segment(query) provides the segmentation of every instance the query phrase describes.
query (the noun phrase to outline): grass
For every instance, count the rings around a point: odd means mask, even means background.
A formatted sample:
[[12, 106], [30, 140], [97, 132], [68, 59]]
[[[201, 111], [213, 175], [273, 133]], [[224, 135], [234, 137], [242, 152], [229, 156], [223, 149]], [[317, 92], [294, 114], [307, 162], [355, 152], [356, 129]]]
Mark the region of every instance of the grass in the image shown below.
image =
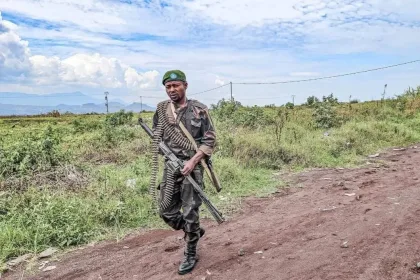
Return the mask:
[[[134, 115], [121, 112], [107, 116], [99, 115], [17, 118], [0, 118], [0, 134], [5, 136], [0, 139], [0, 268], [11, 258], [28, 253], [37, 253], [49, 247], [68, 248], [107, 238], [119, 238], [130, 232], [138, 229], [166, 227], [151, 209], [151, 201], [147, 191], [150, 177], [150, 139], [135, 123]], [[420, 141], [420, 95], [405, 95], [404, 107], [400, 107], [400, 100], [389, 100], [383, 103], [372, 102], [353, 104], [322, 104], [323, 108], [303, 106], [288, 109], [284, 107], [248, 108], [229, 102], [222, 101], [213, 107], [212, 114], [218, 134], [218, 145], [213, 162], [224, 189], [217, 194], [207, 180], [206, 191], [215, 205], [228, 217], [240, 206], [242, 198], [253, 196], [264, 196], [274, 192], [283, 184], [272, 175], [279, 170], [318, 167], [355, 166], [363, 162], [365, 156], [387, 147], [405, 145]], [[143, 113], [142, 117], [150, 124], [152, 113]], [[210, 217], [203, 205], [202, 216]]]

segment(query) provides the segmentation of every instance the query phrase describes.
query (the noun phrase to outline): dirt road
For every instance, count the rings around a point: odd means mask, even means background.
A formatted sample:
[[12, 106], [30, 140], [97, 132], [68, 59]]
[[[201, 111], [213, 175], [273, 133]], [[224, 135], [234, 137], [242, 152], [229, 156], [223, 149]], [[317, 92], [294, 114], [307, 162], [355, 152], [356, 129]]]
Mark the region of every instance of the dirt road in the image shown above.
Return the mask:
[[23, 276], [18, 272], [6, 274], [3, 279], [47, 279], [62, 280], [79, 279], [88, 280], [151, 279], [200, 279], [253, 280], [266, 279], [287, 280], [330, 279], [399, 279], [403, 280], [420, 279], [420, 270], [415, 268], [420, 259], [420, 146], [400, 151], [390, 150], [373, 160], [385, 160], [380, 167], [375, 163], [359, 169], [333, 169], [313, 170], [294, 176], [287, 194], [282, 192], [269, 198], [246, 200], [242, 211], [231, 220], [220, 226], [211, 221], [205, 221], [207, 232], [200, 244], [200, 261], [193, 273], [182, 277], [175, 274], [182, 255], [182, 233], [165, 230], [154, 231], [116, 243], [108, 242], [67, 254], [60, 261], [51, 263], [58, 268], [49, 272], [41, 272], [35, 276]]

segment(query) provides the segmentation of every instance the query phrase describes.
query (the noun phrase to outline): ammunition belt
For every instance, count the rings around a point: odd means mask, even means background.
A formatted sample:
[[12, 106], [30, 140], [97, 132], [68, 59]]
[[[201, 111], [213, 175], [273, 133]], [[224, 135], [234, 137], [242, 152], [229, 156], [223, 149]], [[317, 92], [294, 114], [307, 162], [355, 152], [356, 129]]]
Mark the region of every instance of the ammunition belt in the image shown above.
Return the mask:
[[[159, 169], [158, 164], [158, 160], [159, 144], [165, 132], [172, 141], [183, 149], [195, 151], [194, 147], [186, 137], [180, 132], [175, 129], [175, 125], [170, 123], [167, 114], [167, 106], [169, 105], [169, 101], [165, 101], [158, 104], [157, 108], [158, 118], [158, 123], [154, 132], [154, 136], [152, 144], [152, 169], [151, 180], [149, 188], [149, 193], [152, 195], [154, 202], [158, 202], [157, 195], [156, 186], [157, 180], [157, 176]], [[174, 192], [175, 182], [175, 175], [168, 167], [166, 179], [166, 184], [163, 197], [159, 204], [160, 209], [164, 210], [169, 206], [172, 201], [172, 197]]]

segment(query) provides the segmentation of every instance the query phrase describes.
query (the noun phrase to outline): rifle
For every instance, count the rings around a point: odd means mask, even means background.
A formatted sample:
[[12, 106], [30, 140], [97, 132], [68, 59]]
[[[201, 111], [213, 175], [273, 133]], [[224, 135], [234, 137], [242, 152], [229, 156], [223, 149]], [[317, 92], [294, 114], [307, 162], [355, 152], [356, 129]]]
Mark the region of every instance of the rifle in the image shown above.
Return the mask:
[[[218, 210], [211, 202], [201, 188], [197, 183], [192, 177], [191, 175], [186, 175], [185, 177], [192, 185], [194, 189], [202, 200], [215, 220], [220, 224], [224, 222], [224, 219], [222, 215]], [[176, 157], [169, 147], [161, 141], [159, 144], [160, 151], [168, 158], [167, 164], [166, 162], [168, 168], [175, 173], [176, 172], [182, 170], [184, 166], [184, 162]], [[142, 118], [138, 118], [138, 122], [148, 135], [153, 139], [154, 136], [152, 130], [143, 122]]]

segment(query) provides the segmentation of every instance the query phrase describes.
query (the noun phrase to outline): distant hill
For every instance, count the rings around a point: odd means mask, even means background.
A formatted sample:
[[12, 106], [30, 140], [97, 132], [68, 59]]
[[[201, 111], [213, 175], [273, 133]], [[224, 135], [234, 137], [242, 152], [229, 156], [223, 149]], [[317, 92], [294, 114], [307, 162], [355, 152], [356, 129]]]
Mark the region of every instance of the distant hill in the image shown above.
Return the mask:
[[[56, 110], [62, 113], [69, 112], [77, 114], [90, 113], [106, 113], [106, 107], [103, 100], [95, 99], [79, 92], [71, 93], [59, 93], [48, 95], [39, 95], [20, 93], [12, 93], [0, 92], [0, 116], [15, 115], [31, 115], [44, 114]], [[109, 103], [109, 112], [116, 112], [122, 109], [128, 111], [139, 112], [141, 107], [141, 103], [123, 104], [119, 102], [111, 101]], [[148, 111], [154, 111], [155, 108], [146, 104], [142, 104], [142, 109]]]
[[99, 103], [103, 101], [103, 99], [98, 99], [84, 94], [80, 92], [58, 93], [46, 94], [41, 95], [37, 94], [17, 93], [13, 92], [0, 92], [0, 103], [4, 104], [23, 105], [46, 106], [56, 106], [61, 104], [72, 105], [81, 105], [87, 103]]

